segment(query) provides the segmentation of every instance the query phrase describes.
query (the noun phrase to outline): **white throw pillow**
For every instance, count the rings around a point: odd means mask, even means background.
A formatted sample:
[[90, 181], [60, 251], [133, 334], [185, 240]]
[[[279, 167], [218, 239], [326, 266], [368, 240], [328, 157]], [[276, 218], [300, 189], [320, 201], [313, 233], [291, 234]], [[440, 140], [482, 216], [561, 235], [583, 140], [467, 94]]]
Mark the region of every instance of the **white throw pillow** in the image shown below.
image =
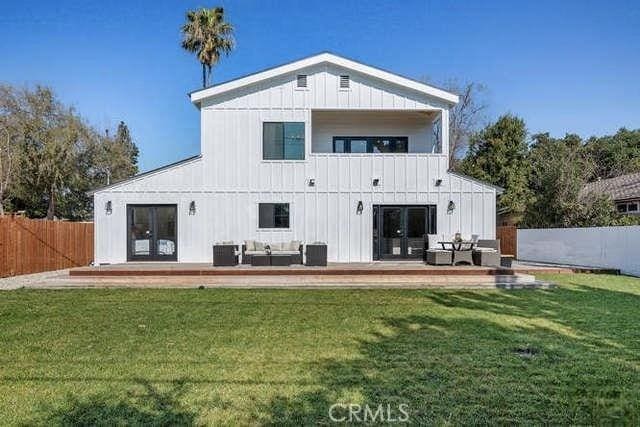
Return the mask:
[[264, 251], [265, 249], [265, 244], [262, 242], [254, 241], [254, 250], [259, 251]]
[[428, 240], [428, 249], [442, 249], [442, 245], [438, 243], [439, 240], [438, 235], [433, 234], [429, 234], [428, 236], [427, 234]]
[[269, 246], [272, 251], [280, 251], [284, 249], [283, 247], [283, 243], [271, 243]]
[[256, 249], [255, 244], [256, 242], [252, 240], [246, 240], [244, 242], [247, 251], [255, 251]]
[[293, 251], [298, 251], [301, 244], [301, 241], [299, 241], [293, 240], [289, 242], [289, 245], [288, 250]]

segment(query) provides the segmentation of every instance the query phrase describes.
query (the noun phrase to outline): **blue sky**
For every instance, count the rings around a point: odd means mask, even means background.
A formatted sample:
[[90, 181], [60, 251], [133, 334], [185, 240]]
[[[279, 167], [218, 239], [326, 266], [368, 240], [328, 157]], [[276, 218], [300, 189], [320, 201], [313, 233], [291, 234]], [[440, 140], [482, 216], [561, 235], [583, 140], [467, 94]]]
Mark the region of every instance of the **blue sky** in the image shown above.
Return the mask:
[[508, 111], [524, 118], [531, 133], [547, 131], [558, 137], [572, 131], [584, 137], [615, 132], [619, 127], [640, 128], [640, 2], [636, 1], [402, 1], [322, 1], [220, 0], [207, 3], [200, 1], [56, 1], [4, 2], [0, 8], [0, 81], [16, 84], [44, 83], [53, 87], [64, 102], [75, 106], [79, 112], [98, 128], [115, 127], [120, 120], [126, 120], [141, 151], [141, 170], [146, 170], [199, 153], [199, 115], [185, 94], [200, 86], [200, 66], [191, 55], [181, 50], [179, 29], [188, 8], [223, 5], [236, 30], [237, 50], [214, 69], [214, 81], [221, 81], [326, 50], [414, 78], [428, 78], [437, 83], [451, 78], [481, 82], [487, 86], [488, 120]]

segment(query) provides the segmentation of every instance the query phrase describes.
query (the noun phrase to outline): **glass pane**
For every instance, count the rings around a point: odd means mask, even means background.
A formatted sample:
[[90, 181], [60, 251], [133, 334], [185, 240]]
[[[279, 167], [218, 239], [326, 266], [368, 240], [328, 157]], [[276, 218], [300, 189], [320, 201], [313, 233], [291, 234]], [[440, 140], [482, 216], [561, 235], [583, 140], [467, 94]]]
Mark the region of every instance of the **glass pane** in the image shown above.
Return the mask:
[[289, 228], [289, 204], [276, 204], [274, 211], [275, 216], [274, 219], [274, 224], [275, 228]]
[[618, 212], [627, 212], [627, 205], [625, 204], [621, 204], [617, 205]]
[[284, 123], [284, 159], [291, 160], [304, 160], [304, 154], [305, 128], [304, 123], [293, 122], [291, 123]]
[[423, 235], [426, 234], [426, 230], [425, 226], [426, 222], [426, 208], [408, 208], [407, 218], [408, 222], [407, 227], [407, 237], [412, 238], [423, 238]]
[[350, 142], [351, 153], [366, 153], [367, 151], [367, 140], [365, 139], [352, 139]]
[[156, 227], [157, 231], [156, 242], [156, 254], [162, 256], [173, 256], [176, 252], [176, 210], [174, 207], [164, 206], [156, 207]]
[[274, 228], [274, 204], [270, 203], [260, 203], [259, 206], [259, 228]]
[[283, 159], [284, 153], [284, 127], [283, 123], [265, 122], [263, 125], [263, 159], [268, 160], [279, 160]]
[[398, 237], [402, 237], [402, 209], [398, 208], [396, 209], [383, 209], [383, 237], [387, 238]]
[[628, 206], [628, 211], [630, 212], [634, 211], [632, 212], [638, 211], [638, 204], [636, 203], [630, 203]]
[[346, 151], [345, 148], [345, 140], [337, 139], [335, 139], [333, 145], [333, 152], [336, 153], [343, 153]]
[[151, 214], [151, 209], [148, 207], [134, 207], [132, 210], [130, 229], [130, 234], [131, 256], [146, 256], [150, 255], [151, 241], [152, 237]]
[[395, 152], [400, 153], [407, 153], [408, 151], [408, 139], [406, 138], [402, 138], [396, 140]]
[[392, 145], [392, 141], [388, 139], [384, 139], [377, 138], [373, 139], [373, 152], [376, 153], [386, 153], [393, 152]]
[[382, 240], [381, 238], [382, 254], [383, 257], [402, 257], [402, 238], [403, 234], [402, 219], [403, 210], [400, 208], [390, 208], [382, 210]]

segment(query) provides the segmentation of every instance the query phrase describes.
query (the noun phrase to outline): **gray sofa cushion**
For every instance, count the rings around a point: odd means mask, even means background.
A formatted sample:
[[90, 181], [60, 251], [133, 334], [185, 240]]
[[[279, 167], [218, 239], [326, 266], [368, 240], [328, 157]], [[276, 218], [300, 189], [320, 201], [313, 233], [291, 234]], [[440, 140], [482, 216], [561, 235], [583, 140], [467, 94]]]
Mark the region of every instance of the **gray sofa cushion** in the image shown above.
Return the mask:
[[263, 250], [261, 251], [251, 250], [253, 251], [245, 250], [245, 255], [263, 255], [267, 253]]

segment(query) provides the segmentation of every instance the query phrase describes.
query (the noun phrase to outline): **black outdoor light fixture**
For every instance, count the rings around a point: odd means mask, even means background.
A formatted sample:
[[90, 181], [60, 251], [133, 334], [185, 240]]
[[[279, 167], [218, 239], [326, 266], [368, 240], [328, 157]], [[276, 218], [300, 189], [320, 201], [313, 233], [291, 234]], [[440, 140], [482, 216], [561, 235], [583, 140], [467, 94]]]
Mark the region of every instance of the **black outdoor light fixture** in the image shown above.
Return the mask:
[[374, 178], [372, 183], [374, 187], [380, 186], [379, 185], [379, 181], [381, 181], [377, 178]]
[[442, 179], [436, 179], [435, 184], [436, 188], [437, 187], [441, 186], [442, 182]]
[[308, 183], [309, 187], [315, 187], [315, 180], [316, 179], [312, 178], [310, 179], [309, 179]]
[[112, 203], [110, 200], [106, 202], [105, 207], [105, 211], [107, 215], [110, 215], [112, 212]]
[[195, 201], [191, 201], [189, 205], [189, 215], [195, 215], [196, 211], [196, 205]]
[[362, 201], [358, 201], [356, 212], [359, 215], [361, 215], [363, 211], [363, 203]]
[[452, 213], [455, 209], [456, 205], [455, 204], [452, 200], [450, 200], [447, 207], [447, 213]]

